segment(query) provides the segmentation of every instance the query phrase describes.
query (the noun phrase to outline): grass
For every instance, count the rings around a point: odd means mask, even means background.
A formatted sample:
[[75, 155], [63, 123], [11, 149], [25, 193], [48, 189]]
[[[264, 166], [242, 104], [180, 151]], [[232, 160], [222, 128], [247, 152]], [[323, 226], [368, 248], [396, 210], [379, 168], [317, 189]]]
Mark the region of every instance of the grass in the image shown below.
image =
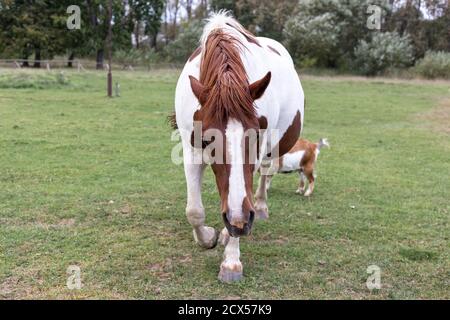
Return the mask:
[[[382, 79], [302, 77], [307, 100], [304, 136], [313, 140], [327, 136], [333, 147], [321, 153], [318, 165], [318, 178], [314, 195], [309, 199], [295, 195], [296, 175], [276, 176], [269, 196], [270, 220], [256, 223], [252, 236], [240, 242], [245, 278], [241, 283], [224, 285], [216, 279], [224, 248], [205, 251], [195, 245], [190, 227], [185, 218], [185, 185], [182, 167], [173, 165], [170, 160], [172, 143], [165, 116], [173, 109], [174, 89], [177, 77], [177, 71], [157, 71], [150, 73], [116, 72], [114, 76], [121, 85], [121, 98], [105, 98], [105, 73], [65, 73], [63, 84], [58, 79], [57, 73], [0, 70], [0, 298], [46, 298], [69, 299], [77, 298], [158, 299], [168, 298], [369, 299], [449, 299], [450, 141], [446, 124], [433, 117], [443, 113], [435, 111], [450, 97], [449, 82], [428, 82], [386, 81]], [[203, 193], [208, 225], [222, 229], [213, 175], [208, 169]], [[367, 268], [370, 264], [380, 266], [382, 289], [371, 292], [366, 288]], [[82, 290], [68, 290], [66, 269], [72, 264], [81, 267]], [[17, 85], [17, 80], [34, 84], [44, 79], [54, 79], [42, 85]]]

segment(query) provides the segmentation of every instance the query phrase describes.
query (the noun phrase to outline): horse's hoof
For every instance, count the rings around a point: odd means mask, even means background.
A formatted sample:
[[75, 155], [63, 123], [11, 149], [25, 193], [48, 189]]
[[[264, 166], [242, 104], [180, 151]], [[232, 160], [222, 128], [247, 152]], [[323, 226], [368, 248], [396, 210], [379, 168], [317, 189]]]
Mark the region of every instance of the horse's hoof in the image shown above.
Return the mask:
[[255, 207], [256, 218], [260, 220], [265, 220], [269, 218], [268, 209], [268, 208], [266, 204], [256, 204]]
[[230, 236], [227, 229], [225, 228], [224, 227], [219, 236], [218, 242], [222, 245], [225, 246], [228, 244], [230, 237]]
[[218, 277], [219, 280], [225, 283], [230, 283], [234, 282], [239, 281], [243, 278], [243, 275], [242, 264], [238, 263], [239, 264], [234, 264], [226, 265], [222, 263]]
[[257, 210], [256, 213], [256, 218], [259, 220], [267, 220], [269, 218], [268, 211], [266, 210]]
[[214, 229], [214, 228], [204, 226], [201, 230], [202, 233], [199, 239], [196, 232], [197, 231], [193, 230], [193, 235], [196, 242], [199, 246], [205, 249], [211, 249], [215, 247], [216, 247], [218, 240], [219, 236], [219, 232]]

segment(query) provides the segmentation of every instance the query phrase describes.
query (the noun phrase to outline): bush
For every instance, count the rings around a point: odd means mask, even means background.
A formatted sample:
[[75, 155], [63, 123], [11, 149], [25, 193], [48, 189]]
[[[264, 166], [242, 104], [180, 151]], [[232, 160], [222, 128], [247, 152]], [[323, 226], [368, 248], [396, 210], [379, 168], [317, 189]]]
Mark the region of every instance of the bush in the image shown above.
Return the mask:
[[300, 14], [288, 20], [285, 25], [284, 31], [285, 45], [296, 61], [299, 66], [303, 66], [311, 67], [311, 64], [316, 65], [326, 66], [327, 62], [335, 53], [337, 49], [339, 41], [339, 35], [341, 31], [340, 25], [335, 23], [332, 13], [326, 13], [318, 16], [308, 16]]
[[123, 65], [123, 67], [134, 66], [141, 63], [140, 62], [142, 53], [140, 50], [136, 49], [132, 49], [128, 50], [123, 50], [115, 51], [114, 54], [113, 61], [115, 62]]
[[161, 57], [155, 50], [150, 48], [140, 49], [136, 49], [132, 48], [134, 49], [116, 51], [114, 54], [114, 62], [121, 64], [125, 68], [132, 66], [148, 66], [160, 62]]
[[200, 45], [199, 40], [203, 31], [203, 23], [200, 21], [193, 21], [188, 24], [184, 26], [183, 30], [180, 30], [178, 37], [165, 48], [165, 50], [168, 60], [172, 62], [185, 62], [190, 56], [195, 49]]
[[22, 72], [18, 71], [17, 73], [5, 74], [0, 75], [0, 89], [53, 89], [65, 87], [70, 86], [71, 82], [62, 72], [58, 73], [34, 73]]
[[368, 75], [375, 75], [380, 73], [389, 68], [399, 68], [411, 65], [414, 59], [413, 49], [409, 35], [401, 36], [395, 32], [387, 32], [383, 33], [374, 33], [370, 41], [361, 40], [354, 51], [355, 59], [354, 63], [357, 70], [363, 74]]
[[302, 65], [310, 65], [312, 57], [316, 59], [316, 66], [323, 67], [340, 68], [347, 67], [349, 61], [353, 61], [353, 56], [350, 54], [357, 45], [359, 39], [368, 39], [367, 26], [367, 22], [368, 16], [366, 10], [370, 5], [376, 5], [382, 9], [384, 16], [393, 11], [386, 0], [350, 0], [346, 1], [336, 0], [299, 0], [298, 5], [298, 13], [294, 15], [285, 22], [283, 33], [284, 39], [284, 43], [296, 62]]
[[414, 68], [415, 73], [426, 78], [432, 79], [439, 78], [445, 78], [450, 79], [450, 53], [441, 51], [439, 52], [428, 51], [425, 55], [425, 57], [417, 62]]

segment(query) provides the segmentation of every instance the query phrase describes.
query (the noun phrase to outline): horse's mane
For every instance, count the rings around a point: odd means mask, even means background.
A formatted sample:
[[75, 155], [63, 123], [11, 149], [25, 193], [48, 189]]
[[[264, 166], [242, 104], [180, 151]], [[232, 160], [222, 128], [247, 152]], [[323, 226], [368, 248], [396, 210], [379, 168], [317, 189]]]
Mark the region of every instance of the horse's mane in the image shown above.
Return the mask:
[[257, 123], [256, 113], [251, 95], [249, 91], [249, 81], [242, 61], [240, 55], [240, 51], [244, 46], [239, 38], [223, 29], [217, 28], [209, 32], [203, 45], [200, 67], [200, 77], [199, 81], [203, 84], [208, 92], [208, 99], [201, 108], [205, 127], [212, 123], [225, 125], [229, 118], [234, 118], [242, 122], [245, 127], [254, 127]]

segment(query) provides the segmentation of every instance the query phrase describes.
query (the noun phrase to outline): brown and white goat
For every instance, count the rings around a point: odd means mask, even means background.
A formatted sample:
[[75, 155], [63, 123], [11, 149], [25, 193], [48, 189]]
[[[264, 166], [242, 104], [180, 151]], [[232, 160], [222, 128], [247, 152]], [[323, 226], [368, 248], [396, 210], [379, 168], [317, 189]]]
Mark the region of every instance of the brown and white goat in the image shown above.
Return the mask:
[[[273, 161], [267, 175], [266, 190], [269, 190], [272, 178], [277, 173], [290, 173], [295, 171], [299, 173], [300, 176], [298, 190], [297, 188], [296, 193], [303, 194], [307, 197], [311, 195], [314, 189], [315, 174], [314, 170], [317, 159], [321, 149], [324, 146], [330, 147], [327, 139], [323, 138], [317, 143], [313, 143], [305, 139], [299, 139], [291, 150], [283, 156]], [[308, 188], [305, 193], [306, 185], [306, 180], [308, 180]]]

